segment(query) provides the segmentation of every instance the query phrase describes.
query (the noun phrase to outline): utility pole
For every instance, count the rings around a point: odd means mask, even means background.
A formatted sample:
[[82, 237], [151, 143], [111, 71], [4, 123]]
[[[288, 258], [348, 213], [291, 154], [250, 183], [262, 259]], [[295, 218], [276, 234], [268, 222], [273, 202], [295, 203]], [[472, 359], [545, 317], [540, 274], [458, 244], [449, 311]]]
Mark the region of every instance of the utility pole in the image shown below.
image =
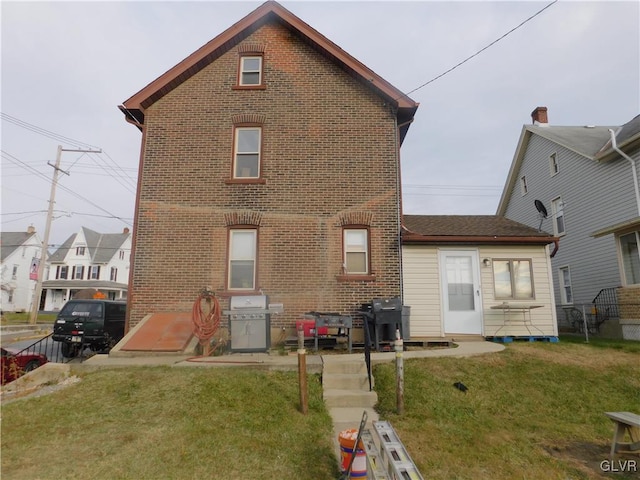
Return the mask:
[[60, 168], [61, 157], [63, 152], [94, 153], [101, 153], [101, 149], [96, 150], [84, 149], [65, 149], [59, 144], [57, 151], [56, 161], [55, 166], [48, 162], [47, 163], [54, 168], [49, 201], [47, 217], [40, 258], [38, 264], [38, 273], [32, 301], [32, 307], [30, 319], [30, 324], [36, 324], [42, 291], [42, 287], [43, 277], [47, 256], [50, 232], [53, 214], [55, 199], [56, 188], [58, 181], [59, 172], [69, 175], [70, 174]]

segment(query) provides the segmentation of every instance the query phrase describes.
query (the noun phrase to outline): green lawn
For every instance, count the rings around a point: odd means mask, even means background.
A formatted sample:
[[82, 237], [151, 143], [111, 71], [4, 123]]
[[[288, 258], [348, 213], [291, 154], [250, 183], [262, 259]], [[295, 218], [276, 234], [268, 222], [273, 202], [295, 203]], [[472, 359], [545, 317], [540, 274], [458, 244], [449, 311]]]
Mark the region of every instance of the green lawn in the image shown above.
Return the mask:
[[[379, 392], [379, 412], [394, 426], [422, 473], [433, 479], [580, 479], [607, 478], [600, 469], [600, 462], [607, 460], [614, 426], [603, 411], [633, 411], [640, 414], [640, 351], [638, 342], [610, 342], [611, 349], [602, 342], [596, 345], [561, 341], [557, 344], [541, 343], [513, 343], [502, 353], [466, 359], [443, 358], [405, 361], [405, 416], [396, 416], [395, 367], [391, 364], [375, 368], [376, 388]], [[638, 469], [635, 474], [616, 474], [615, 478], [640, 478], [640, 455], [622, 456], [636, 462]], [[452, 386], [457, 380], [469, 387], [466, 395]]]
[[[1, 326], [10, 325], [25, 325], [30, 323], [30, 313], [17, 313], [3, 312], [1, 318]], [[39, 314], [37, 319], [37, 323], [50, 324], [54, 324], [57, 314]]]
[[50, 395], [12, 402], [2, 407], [2, 480], [63, 479], [129, 479], [133, 480], [184, 479], [336, 479], [339, 473], [331, 441], [332, 423], [322, 401], [321, 386], [317, 375], [309, 375], [309, 414], [298, 413], [299, 397], [297, 373], [267, 372], [237, 369], [186, 367], [158, 367], [104, 370], [84, 375], [82, 381]]
[[[319, 376], [309, 375], [309, 415], [299, 414], [297, 372], [268, 372], [232, 368], [178, 367], [150, 367], [105, 370], [82, 374], [82, 381], [46, 396], [19, 400], [2, 406], [2, 479], [44, 479], [269, 479], [326, 480], [338, 478], [337, 460], [333, 452], [331, 419], [324, 407]], [[405, 415], [395, 415], [395, 365], [377, 365], [375, 372], [381, 418], [391, 422], [426, 479], [633, 479], [640, 474], [604, 474], [598, 465], [607, 458], [614, 425], [603, 411], [640, 411], [640, 351], [634, 342], [615, 342], [608, 345], [563, 341], [559, 343], [515, 343], [500, 353], [463, 359], [443, 358], [405, 360]], [[470, 389], [464, 394], [452, 386], [460, 380]], [[640, 463], [639, 455], [622, 457]]]

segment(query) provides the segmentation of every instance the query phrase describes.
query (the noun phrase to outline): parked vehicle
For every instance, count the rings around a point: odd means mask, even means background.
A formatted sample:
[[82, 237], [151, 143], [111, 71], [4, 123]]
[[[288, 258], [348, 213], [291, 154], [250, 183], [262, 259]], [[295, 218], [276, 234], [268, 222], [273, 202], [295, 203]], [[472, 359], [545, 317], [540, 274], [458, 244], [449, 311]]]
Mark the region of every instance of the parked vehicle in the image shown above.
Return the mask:
[[89, 300], [70, 300], [63, 307], [59, 313], [54, 325], [52, 337], [54, 341], [62, 342], [61, 349], [62, 355], [67, 358], [74, 358], [87, 347], [96, 352], [109, 351], [124, 335], [126, 308], [126, 302], [98, 299]]
[[48, 362], [47, 358], [44, 354], [36, 353], [32, 351], [20, 351], [9, 348], [1, 348], [1, 384], [3, 385], [10, 382]]

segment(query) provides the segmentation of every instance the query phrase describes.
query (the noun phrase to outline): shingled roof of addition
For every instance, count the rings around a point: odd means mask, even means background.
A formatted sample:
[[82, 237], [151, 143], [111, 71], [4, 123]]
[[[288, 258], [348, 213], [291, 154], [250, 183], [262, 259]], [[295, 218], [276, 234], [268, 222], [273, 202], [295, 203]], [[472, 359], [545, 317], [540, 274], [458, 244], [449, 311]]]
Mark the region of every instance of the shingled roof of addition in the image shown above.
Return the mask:
[[403, 215], [403, 221], [402, 242], [406, 244], [417, 243], [496, 244], [546, 244], [553, 243], [557, 240], [554, 236], [506, 218], [493, 215]]

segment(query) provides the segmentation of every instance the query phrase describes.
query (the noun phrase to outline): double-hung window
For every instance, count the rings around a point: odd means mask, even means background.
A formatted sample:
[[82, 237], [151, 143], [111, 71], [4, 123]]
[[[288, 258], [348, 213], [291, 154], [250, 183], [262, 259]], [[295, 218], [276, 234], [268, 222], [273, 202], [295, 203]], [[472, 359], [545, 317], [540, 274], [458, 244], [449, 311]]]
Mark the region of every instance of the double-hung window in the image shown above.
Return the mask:
[[73, 279], [78, 279], [82, 280], [84, 275], [84, 266], [80, 265], [77, 265], [73, 267], [73, 273], [72, 275]]
[[80, 246], [76, 247], [76, 255], [79, 256], [84, 256], [85, 254], [85, 247], [83, 246]]
[[635, 231], [619, 237], [621, 257], [622, 261], [624, 276], [624, 284], [627, 285], [640, 284], [640, 252], [639, 248], [640, 244], [640, 232]]
[[257, 235], [257, 229], [252, 229], [245, 228], [241, 229], [232, 229], [229, 233], [229, 254], [228, 277], [228, 290], [255, 290], [256, 286]]
[[261, 137], [262, 129], [259, 127], [237, 127], [235, 130], [233, 179], [255, 179], [260, 177], [260, 163]]
[[92, 279], [99, 279], [100, 273], [100, 266], [91, 266], [90, 269], [89, 274], [89, 278]]
[[532, 276], [532, 267], [531, 260], [525, 259], [493, 259], [493, 268], [495, 295], [495, 299], [534, 299], [534, 294]]
[[573, 300], [571, 280], [570, 269], [568, 266], [559, 268], [559, 280], [560, 286], [561, 304], [572, 304]]
[[369, 253], [368, 230], [365, 228], [345, 228], [343, 231], [343, 243], [344, 257], [343, 264], [346, 275], [365, 275], [369, 274]]
[[556, 236], [566, 234], [565, 225], [564, 208], [564, 204], [561, 197], [557, 197], [559, 198], [554, 199], [551, 204], [552, 208], [553, 221], [554, 229], [554, 233]]
[[117, 268], [115, 267], [111, 267], [110, 274], [110, 281], [116, 282], [117, 280]]
[[239, 86], [257, 86], [262, 85], [262, 56], [242, 56], [240, 59]]
[[67, 279], [68, 277], [68, 266], [64, 265], [58, 265], [56, 268], [56, 279]]

